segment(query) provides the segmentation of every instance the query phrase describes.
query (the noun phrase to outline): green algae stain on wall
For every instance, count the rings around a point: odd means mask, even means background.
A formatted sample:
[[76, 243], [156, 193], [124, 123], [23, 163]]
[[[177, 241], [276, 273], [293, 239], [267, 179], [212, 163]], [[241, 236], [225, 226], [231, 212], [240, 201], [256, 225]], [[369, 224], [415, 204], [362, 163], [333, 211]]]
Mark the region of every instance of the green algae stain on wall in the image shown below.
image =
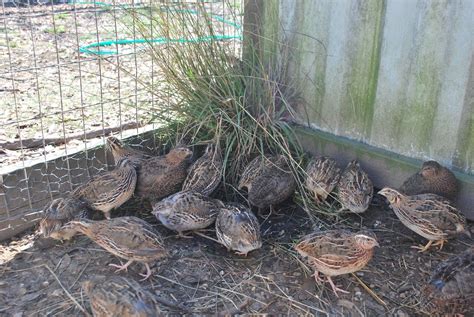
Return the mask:
[[410, 84], [408, 88], [411, 96], [408, 98], [407, 103], [403, 110], [403, 119], [399, 123], [400, 125], [398, 129], [399, 133], [398, 139], [399, 141], [398, 147], [405, 150], [413, 150], [421, 152], [428, 152], [431, 141], [431, 134], [438, 101], [439, 89], [439, 78], [438, 65], [426, 56], [422, 55], [418, 61], [418, 68], [414, 75], [414, 79]]
[[474, 61], [472, 61], [470, 67], [469, 89], [466, 93], [465, 98], [465, 108], [462, 114], [461, 128], [458, 132], [459, 137], [456, 146], [456, 151], [454, 160], [454, 164], [463, 170], [474, 171]]
[[276, 58], [278, 50], [279, 19], [279, 0], [267, 0], [261, 2], [263, 9], [262, 21], [263, 31], [261, 35], [263, 59], [264, 62], [270, 65], [274, 66], [276, 62]]
[[292, 65], [297, 65], [298, 73], [297, 85], [301, 88], [302, 98], [305, 102], [304, 108], [300, 106], [297, 110], [303, 122], [319, 123], [323, 120], [321, 111], [322, 111], [323, 98], [326, 88], [325, 75], [327, 55], [327, 50], [324, 44], [328, 42], [328, 35], [330, 7], [323, 4], [317, 1], [297, 1], [294, 22], [296, 25], [296, 30], [306, 30], [306, 35], [299, 35], [293, 43], [289, 43], [292, 50]]
[[398, 141], [397, 148], [403, 151], [411, 151], [421, 153], [429, 153], [431, 142], [451, 142], [454, 140], [431, 140], [433, 125], [437, 110], [441, 85], [445, 54], [448, 35], [443, 30], [445, 27], [445, 15], [447, 11], [444, 5], [438, 4], [432, 4], [423, 14], [423, 22], [419, 28], [416, 38], [417, 44], [414, 53], [409, 61], [411, 67], [406, 94], [407, 95], [406, 104], [401, 110], [403, 114], [403, 118], [398, 129], [399, 135], [396, 136]]
[[[472, 36], [474, 7], [474, 2], [447, 0], [432, 1], [418, 0], [354, 0], [341, 1], [325, 0], [298, 1], [290, 0], [254, 0], [266, 9], [260, 11], [264, 42], [264, 53], [268, 60], [277, 56], [282, 60], [281, 51], [289, 47], [293, 53], [284, 61], [289, 61], [289, 74], [304, 100], [297, 108], [297, 118], [299, 123], [340, 136], [362, 141], [370, 145], [419, 160], [434, 159], [469, 173], [474, 174], [474, 110], [471, 88], [474, 76], [468, 65], [472, 68], [474, 40]], [[471, 95], [463, 100], [465, 94]]]
[[342, 118], [341, 123], [345, 125], [341, 130], [350, 131], [359, 135], [359, 138], [366, 138], [370, 136], [374, 112], [374, 108], [380, 62], [381, 46], [383, 23], [386, 5], [384, 1], [372, 0], [357, 3], [356, 15], [351, 24], [353, 30], [348, 44], [349, 56], [351, 60], [350, 68], [347, 77], [347, 90], [342, 92], [345, 96], [340, 110], [340, 114]]
[[470, 122], [467, 128], [468, 132], [463, 140], [462, 146], [460, 148], [460, 153], [458, 166], [462, 167], [465, 170], [473, 170], [474, 168], [474, 113], [474, 109], [472, 109], [471, 114]]

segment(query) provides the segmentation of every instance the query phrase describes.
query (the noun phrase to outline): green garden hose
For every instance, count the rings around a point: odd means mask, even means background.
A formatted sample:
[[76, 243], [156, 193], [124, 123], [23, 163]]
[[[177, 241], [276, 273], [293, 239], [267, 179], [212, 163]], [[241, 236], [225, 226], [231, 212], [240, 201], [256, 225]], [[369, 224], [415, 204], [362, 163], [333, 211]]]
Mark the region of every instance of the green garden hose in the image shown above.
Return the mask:
[[[204, 36], [190, 39], [182, 38], [173, 39], [167, 38], [137, 39], [122, 39], [101, 41], [82, 46], [78, 49], [81, 53], [97, 55], [114, 55], [118, 54], [118, 50], [102, 50], [99, 48], [118, 45], [142, 44], [147, 43], [192, 43], [205, 42], [217, 40], [243, 39], [241, 34], [236, 35], [216, 35]], [[241, 30], [241, 25], [232, 21], [227, 20], [215, 14], [210, 14], [211, 18], [215, 20], [231, 26], [237, 30]], [[102, 2], [72, 1], [71, 4], [93, 4], [97, 6], [112, 7], [113, 5]], [[188, 9], [165, 9], [169, 11], [195, 14], [199, 14], [199, 11]], [[116, 5], [119, 7], [124, 8], [130, 8], [133, 6], [127, 5]], [[136, 6], [141, 4], [135, 4]]]

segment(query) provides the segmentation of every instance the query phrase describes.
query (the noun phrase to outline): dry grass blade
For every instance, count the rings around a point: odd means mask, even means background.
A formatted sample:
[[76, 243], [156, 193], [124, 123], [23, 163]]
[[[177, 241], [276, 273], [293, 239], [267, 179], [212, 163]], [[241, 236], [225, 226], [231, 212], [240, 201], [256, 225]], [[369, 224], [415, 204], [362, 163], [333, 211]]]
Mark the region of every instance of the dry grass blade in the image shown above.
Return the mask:
[[85, 308], [82, 307], [79, 303], [70, 293], [63, 285], [57, 276], [54, 272], [48, 265], [44, 265], [45, 268], [51, 273], [65, 293], [78, 308], [80, 310], [87, 316], [91, 316], [90, 315]]
[[[182, 4], [163, 7], [155, 7], [147, 11], [133, 10], [129, 11], [138, 32], [142, 37], [148, 39], [148, 53], [162, 74], [162, 81], [154, 85], [163, 88], [157, 89], [147, 88], [160, 100], [168, 100], [155, 108], [154, 119], [170, 129], [168, 135], [175, 135], [175, 139], [195, 144], [212, 140], [220, 143], [224, 156], [224, 182], [236, 184], [245, 166], [255, 154], [272, 153], [280, 153], [286, 156], [297, 180], [299, 191], [303, 192], [304, 176], [304, 158], [302, 149], [297, 140], [290, 122], [295, 113], [292, 108], [299, 96], [287, 76], [285, 63], [276, 63], [276, 56], [269, 56], [249, 46], [246, 50], [246, 55], [241, 60], [241, 44], [239, 40], [227, 41], [219, 40], [226, 36], [218, 31], [222, 29], [222, 20], [218, 19], [202, 4]], [[278, 60], [285, 61], [288, 52], [279, 52]], [[309, 196], [303, 195], [303, 206], [309, 205]], [[169, 39], [159, 44], [155, 43], [152, 38]], [[231, 188], [226, 193], [232, 196], [239, 195]], [[236, 35], [240, 29], [236, 29], [231, 35]], [[304, 208], [310, 212], [317, 209]]]
[[221, 243], [218, 240], [208, 236], [200, 232], [196, 231], [192, 233], [194, 233], [195, 234], [202, 237], [210, 240], [219, 244]]
[[374, 298], [377, 302], [385, 307], [388, 307], [386, 303], [369, 287], [359, 278], [353, 273], [351, 273], [351, 274], [364, 289]]

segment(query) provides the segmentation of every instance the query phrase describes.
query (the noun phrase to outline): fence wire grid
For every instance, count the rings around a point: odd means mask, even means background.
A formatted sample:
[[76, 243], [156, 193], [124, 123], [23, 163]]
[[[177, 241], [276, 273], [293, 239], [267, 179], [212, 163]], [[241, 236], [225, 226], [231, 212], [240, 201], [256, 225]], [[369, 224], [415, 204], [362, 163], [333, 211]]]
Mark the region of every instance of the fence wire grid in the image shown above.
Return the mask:
[[[153, 152], [157, 146], [152, 133], [147, 133], [157, 127], [153, 119], [153, 110], [156, 104], [170, 101], [158, 100], [145, 86], [153, 89], [160, 71], [146, 52], [146, 44], [140, 43], [140, 38], [134, 21], [126, 11], [133, 9], [147, 10], [158, 5], [197, 5], [214, 15], [230, 21], [236, 25], [243, 25], [243, 0], [199, 1], [146, 1], [139, 3], [133, 1], [69, 2], [61, 1], [3, 0], [0, 26], [2, 33], [0, 41], [0, 241], [31, 225], [41, 217], [41, 211], [45, 204], [87, 180], [94, 175], [110, 168], [111, 156], [103, 150], [105, 138], [112, 134], [122, 138], [132, 137], [136, 147], [147, 147]], [[109, 43], [98, 51], [95, 43]], [[239, 46], [241, 40], [233, 40], [232, 45]], [[224, 26], [223, 32], [230, 31]]]

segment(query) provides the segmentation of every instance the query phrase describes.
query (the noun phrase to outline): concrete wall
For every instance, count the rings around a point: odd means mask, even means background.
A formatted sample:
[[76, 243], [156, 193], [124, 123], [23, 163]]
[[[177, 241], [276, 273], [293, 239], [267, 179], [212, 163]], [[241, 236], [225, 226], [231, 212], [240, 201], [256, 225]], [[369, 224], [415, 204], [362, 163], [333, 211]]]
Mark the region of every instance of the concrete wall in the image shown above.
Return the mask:
[[438, 0], [431, 1], [415, 0], [348, 0], [344, 1], [322, 0], [271, 0], [255, 2], [261, 15], [261, 30], [266, 39], [265, 50], [276, 52], [284, 45], [289, 45], [291, 52], [289, 68], [305, 102], [298, 106], [299, 122], [339, 136], [343, 136], [410, 157], [423, 160], [434, 159], [465, 173], [474, 174], [474, 75], [473, 54], [474, 22], [474, 1]]
[[454, 170], [463, 185], [457, 204], [469, 218], [474, 219], [474, 51], [474, 1], [438, 0], [349, 0], [342, 1], [325, 0], [246, 0], [244, 45], [256, 45], [268, 63], [287, 63], [289, 79], [301, 93], [302, 102], [296, 104], [297, 122], [310, 129], [298, 129], [300, 140], [310, 153], [334, 156], [342, 165], [356, 157], [373, 178], [375, 186], [400, 186], [403, 180], [418, 169], [424, 160], [434, 159]]

